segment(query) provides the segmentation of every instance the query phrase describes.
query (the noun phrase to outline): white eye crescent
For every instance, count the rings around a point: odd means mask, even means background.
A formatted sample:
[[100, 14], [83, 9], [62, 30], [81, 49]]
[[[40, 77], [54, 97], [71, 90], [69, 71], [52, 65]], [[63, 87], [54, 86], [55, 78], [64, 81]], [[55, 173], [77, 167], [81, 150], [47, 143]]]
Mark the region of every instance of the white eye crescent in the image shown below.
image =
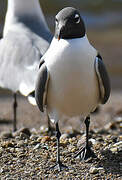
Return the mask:
[[77, 24], [80, 22], [80, 16], [77, 14], [75, 14], [75, 20]]

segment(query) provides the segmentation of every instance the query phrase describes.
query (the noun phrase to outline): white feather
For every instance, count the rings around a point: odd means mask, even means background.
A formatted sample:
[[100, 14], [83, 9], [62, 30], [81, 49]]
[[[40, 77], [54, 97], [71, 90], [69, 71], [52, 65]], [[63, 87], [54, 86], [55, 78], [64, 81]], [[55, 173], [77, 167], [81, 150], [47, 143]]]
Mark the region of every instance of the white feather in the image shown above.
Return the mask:
[[40, 7], [39, 0], [8, 0], [8, 7], [6, 15], [5, 22], [6, 22], [4, 28], [3, 35], [4, 37], [11, 28], [11, 26], [19, 20], [19, 17], [23, 16], [27, 17], [26, 16], [34, 17], [40, 19], [43, 23], [44, 27], [48, 29], [48, 27], [46, 22], [44, 16]]
[[70, 117], [78, 116], [82, 115], [85, 116], [89, 114], [97, 106], [99, 99], [99, 92], [98, 83], [94, 67], [94, 63], [97, 52], [90, 44], [86, 36], [81, 38], [65, 40], [63, 39], [58, 40], [54, 38], [52, 42], [50, 47], [46, 53], [44, 57], [46, 65], [50, 74], [50, 79], [48, 87], [47, 102], [47, 108], [51, 118], [56, 120], [61, 119], [63, 115]]

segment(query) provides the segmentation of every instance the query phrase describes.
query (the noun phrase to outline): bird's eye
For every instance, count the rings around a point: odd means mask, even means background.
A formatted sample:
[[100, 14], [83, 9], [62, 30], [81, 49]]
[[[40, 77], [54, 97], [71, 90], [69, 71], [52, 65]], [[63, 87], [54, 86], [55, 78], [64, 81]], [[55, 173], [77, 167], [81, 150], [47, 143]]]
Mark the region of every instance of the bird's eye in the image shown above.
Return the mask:
[[75, 23], [77, 23], [77, 25], [80, 21], [80, 16], [77, 14], [75, 14]]

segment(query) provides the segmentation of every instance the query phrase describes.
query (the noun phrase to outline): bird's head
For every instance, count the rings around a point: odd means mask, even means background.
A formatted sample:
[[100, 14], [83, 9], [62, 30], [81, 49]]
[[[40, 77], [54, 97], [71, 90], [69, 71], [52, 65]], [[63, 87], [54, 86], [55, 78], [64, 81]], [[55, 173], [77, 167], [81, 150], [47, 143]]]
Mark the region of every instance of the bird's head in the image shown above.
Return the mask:
[[63, 39], [68, 39], [84, 37], [85, 35], [85, 26], [83, 21], [78, 10], [72, 7], [67, 7], [63, 9], [56, 15], [55, 20], [55, 38], [59, 39], [58, 40], [62, 38]]

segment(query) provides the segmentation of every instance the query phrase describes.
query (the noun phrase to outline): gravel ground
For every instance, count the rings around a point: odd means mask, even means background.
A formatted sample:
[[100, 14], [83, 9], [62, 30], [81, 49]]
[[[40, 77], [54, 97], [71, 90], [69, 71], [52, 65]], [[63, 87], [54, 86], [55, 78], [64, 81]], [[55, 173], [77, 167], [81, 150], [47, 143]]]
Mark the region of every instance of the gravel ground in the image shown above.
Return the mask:
[[[108, 179], [121, 179], [122, 171], [122, 136], [120, 130], [122, 123], [122, 103], [121, 92], [113, 92], [111, 96], [110, 100], [106, 105], [102, 106], [97, 114], [92, 115], [91, 119], [90, 134], [90, 141], [93, 149], [97, 157], [94, 159], [89, 159], [86, 161], [82, 162], [79, 158], [75, 159], [74, 156], [83, 145], [85, 140], [84, 128], [84, 124], [78, 119], [65, 120], [60, 123], [60, 127], [62, 134], [60, 142], [61, 142], [61, 161], [69, 168], [60, 172], [49, 168], [54, 165], [56, 160], [56, 140], [55, 136], [49, 136], [46, 131], [47, 131], [47, 122], [45, 116], [40, 115], [40, 113], [36, 107], [32, 107], [24, 98], [19, 97], [18, 102], [19, 102], [18, 111], [18, 130], [14, 133], [11, 132], [12, 127], [11, 120], [12, 112], [10, 108], [11, 102], [11, 97], [1, 97], [0, 105], [1, 113], [0, 128], [1, 132], [0, 137], [0, 180], [9, 179], [19, 179], [17, 180], [26, 179], [95, 179]], [[20, 127], [25, 126], [22, 128]]]

